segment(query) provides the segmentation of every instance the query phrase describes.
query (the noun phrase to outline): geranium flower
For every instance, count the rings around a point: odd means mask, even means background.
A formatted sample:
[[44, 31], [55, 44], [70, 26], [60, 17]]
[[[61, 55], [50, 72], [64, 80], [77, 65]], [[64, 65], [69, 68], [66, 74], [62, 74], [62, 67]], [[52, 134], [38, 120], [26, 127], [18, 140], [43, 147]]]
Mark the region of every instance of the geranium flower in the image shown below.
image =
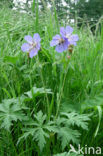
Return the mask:
[[30, 58], [31, 58], [36, 55], [37, 55], [39, 50], [40, 50], [40, 43], [41, 39], [38, 33], [35, 33], [33, 37], [33, 38], [29, 35], [25, 36], [24, 38], [27, 42], [28, 43], [24, 43], [21, 47], [21, 50], [24, 52], [29, 52], [29, 54]]
[[72, 45], [76, 46], [76, 42], [80, 39], [79, 38], [77, 34], [72, 34], [73, 30], [73, 28], [69, 26], [66, 26], [66, 28], [62, 27], [60, 28], [60, 32], [61, 36], [67, 39], [68, 41], [68, 45]]
[[51, 47], [56, 46], [56, 49], [55, 50], [60, 53], [68, 49], [68, 40], [66, 38], [62, 37], [58, 34], [57, 35], [53, 37], [52, 42], [51, 40], [50, 45]]
[[58, 33], [57, 35], [53, 37], [52, 42], [51, 40], [50, 45], [51, 47], [56, 46], [56, 49], [55, 50], [60, 53], [61, 52], [62, 52], [68, 49], [69, 46], [72, 45], [76, 46], [76, 41], [80, 40], [79, 39], [78, 35], [76, 34], [77, 35], [72, 35], [73, 29], [72, 27], [68, 26], [66, 28], [62, 27], [60, 29], [60, 36]]

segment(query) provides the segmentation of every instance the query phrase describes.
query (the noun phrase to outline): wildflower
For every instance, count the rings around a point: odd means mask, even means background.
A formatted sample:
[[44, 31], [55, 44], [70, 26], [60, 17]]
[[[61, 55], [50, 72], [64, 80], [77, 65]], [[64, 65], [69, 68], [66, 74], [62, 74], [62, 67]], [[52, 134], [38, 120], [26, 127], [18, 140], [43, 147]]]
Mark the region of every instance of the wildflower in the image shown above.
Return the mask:
[[62, 27], [60, 29], [60, 33], [62, 36], [63, 37], [67, 39], [68, 41], [68, 45], [72, 45], [76, 46], [76, 42], [80, 39], [79, 38], [77, 34], [73, 34], [72, 36], [73, 28], [69, 26], [66, 26], [66, 28]]
[[21, 47], [21, 50], [24, 52], [29, 52], [29, 54], [30, 58], [31, 58], [36, 55], [37, 55], [39, 50], [40, 50], [40, 43], [41, 39], [38, 33], [35, 33], [33, 37], [33, 38], [29, 35], [25, 36], [24, 38], [27, 42], [28, 43], [24, 43]]
[[55, 50], [60, 53], [68, 49], [68, 40], [66, 38], [62, 37], [61, 36], [57, 34], [57, 35], [53, 37], [52, 42], [51, 40], [50, 45], [51, 47], [56, 46], [56, 49]]
[[62, 27], [60, 29], [60, 35], [57, 34], [57, 35], [53, 37], [52, 42], [51, 40], [50, 45], [51, 47], [56, 46], [56, 49], [55, 50], [60, 53], [61, 52], [66, 51], [64, 50], [68, 50], [68, 48], [71, 44], [72, 45], [76, 46], [76, 41], [80, 40], [79, 39], [78, 35], [72, 35], [73, 29], [72, 27], [68, 26], [66, 28]]

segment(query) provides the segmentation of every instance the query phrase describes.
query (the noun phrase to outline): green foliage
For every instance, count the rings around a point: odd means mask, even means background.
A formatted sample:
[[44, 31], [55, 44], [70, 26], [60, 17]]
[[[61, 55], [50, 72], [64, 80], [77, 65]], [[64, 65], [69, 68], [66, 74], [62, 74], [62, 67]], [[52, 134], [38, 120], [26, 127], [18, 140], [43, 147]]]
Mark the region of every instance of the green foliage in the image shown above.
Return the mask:
[[18, 119], [19, 120], [22, 121], [27, 119], [25, 115], [22, 111], [22, 107], [20, 107], [19, 102], [18, 100], [13, 98], [14, 99], [7, 99], [3, 100], [1, 104], [0, 105], [0, 116], [1, 126], [0, 126], [1, 128], [5, 128], [6, 130], [10, 130], [10, 127], [14, 124], [11, 122], [15, 121], [16, 123]]
[[98, 94], [100, 95], [95, 95], [94, 97], [90, 98], [90, 97], [86, 99], [86, 100], [81, 103], [81, 110], [89, 109], [96, 108], [98, 106], [102, 106], [103, 104], [103, 93]]
[[83, 156], [83, 155], [72, 153], [71, 153], [67, 152], [69, 153], [65, 152], [64, 153], [60, 153], [53, 156]]
[[28, 96], [30, 98], [37, 97], [35, 96], [40, 96], [44, 94], [52, 94], [51, 89], [40, 88], [34, 87], [30, 90], [32, 91], [25, 92], [24, 94]]
[[[50, 42], [53, 36], [59, 33], [60, 26], [69, 25], [67, 21], [67, 15], [62, 24], [60, 18], [58, 22], [58, 10], [61, 5], [59, 16], [62, 10], [63, 11], [62, 18], [65, 13], [62, 7], [61, 1], [54, 1], [51, 10], [46, 8], [42, 13], [38, 6], [40, 4], [35, 0], [33, 2], [32, 11], [28, 12], [28, 14], [15, 11], [3, 7], [0, 11], [0, 70], [0, 125], [1, 129], [0, 134], [0, 155], [8, 155], [12, 156], [16, 155], [29, 156], [35, 155], [42, 156], [40, 155], [47, 156], [59, 153], [67, 156], [71, 142], [76, 149], [78, 143], [83, 146], [87, 145], [91, 147], [95, 147], [97, 146], [102, 147], [103, 133], [103, 125], [102, 123], [103, 119], [102, 115], [103, 109], [102, 105], [103, 101], [103, 95], [102, 97], [103, 87], [103, 27], [101, 30], [101, 35], [98, 31], [98, 26], [96, 35], [93, 35], [89, 27], [77, 29], [76, 25], [74, 25], [74, 33], [76, 32], [79, 36], [79, 41], [77, 46], [73, 47], [73, 51], [72, 54], [68, 52], [60, 53], [55, 52], [54, 48], [50, 47]], [[41, 49], [38, 55], [31, 60], [26, 54], [21, 52], [21, 46], [24, 42], [24, 35], [32, 35], [38, 31], [42, 39], [41, 44]], [[66, 57], [70, 55], [70, 60]], [[65, 2], [69, 4], [69, 0]], [[87, 114], [92, 114], [91, 117]], [[54, 7], [58, 5], [58, 8]], [[70, 153], [69, 155], [74, 155]]]
[[92, 110], [93, 108], [94, 111], [94, 115], [96, 111], [96, 115], [98, 119], [97, 127], [95, 131], [94, 137], [96, 137], [99, 131], [102, 118], [102, 112], [103, 98], [103, 93], [99, 93], [101, 94], [95, 96], [91, 98], [86, 99], [81, 105], [81, 110], [83, 111], [88, 110]]
[[80, 133], [78, 131], [70, 129], [67, 127], [60, 127], [60, 129], [58, 133], [58, 139], [60, 139], [62, 148], [63, 151], [68, 144], [69, 146], [70, 141], [71, 141], [76, 144], [80, 143], [79, 142], [78, 137], [79, 139]]
[[19, 58], [18, 56], [13, 57], [9, 56], [5, 56], [4, 58], [4, 62], [11, 63], [12, 64], [16, 64]]
[[69, 113], [63, 112], [65, 113], [60, 113], [64, 116], [67, 117], [68, 120], [67, 121], [68, 124], [73, 126], [76, 125], [79, 127], [83, 128], [84, 130], [88, 130], [88, 126], [87, 121], [91, 120], [88, 118], [90, 117], [86, 115], [88, 114], [82, 114], [80, 115], [74, 112]]
[[1, 9], [4, 4], [6, 7], [13, 8], [13, 0], [8, 0], [10, 1], [4, 0], [0, 0], [0, 7]]
[[84, 17], [86, 19], [84, 20], [91, 22], [95, 22], [95, 24], [97, 20], [98, 22], [98, 20], [103, 14], [103, 1], [99, 0], [87, 0], [89, 1], [83, 0], [79, 0], [73, 3], [72, 4], [71, 0], [69, 1], [70, 7], [70, 12], [72, 17], [71, 18], [75, 17], [73, 16], [79, 16], [77, 17], [82, 18], [82, 22]]
[[58, 129], [59, 127], [58, 132], [58, 139], [62, 140], [61, 141], [61, 145], [63, 150], [70, 142], [71, 141], [76, 144], [80, 143], [79, 142], [79, 138], [80, 134], [78, 130], [74, 130], [70, 127], [77, 125], [75, 126], [81, 127], [86, 130], [88, 129], [87, 125], [88, 126], [87, 122], [89, 121], [89, 117], [86, 115], [80, 115], [74, 112], [70, 113], [67, 113], [63, 112], [59, 118], [57, 118], [56, 122]]
[[[51, 122], [46, 122], [46, 115], [42, 115], [44, 114], [40, 111], [36, 114], [38, 115], [34, 115], [34, 120], [29, 121], [26, 123], [24, 124], [28, 127], [27, 128], [23, 128], [24, 133], [25, 132], [21, 138], [20, 137], [18, 143], [21, 139], [25, 138], [25, 139], [30, 135], [34, 136], [33, 137], [33, 141], [34, 140], [38, 142], [38, 146], [39, 146], [41, 152], [43, 150], [45, 143], [46, 145], [46, 139], [44, 138], [49, 138], [49, 133], [47, 133], [55, 130], [55, 127], [51, 126], [54, 124]], [[34, 126], [35, 127], [30, 127], [30, 126]]]
[[[44, 147], [47, 142], [46, 138], [49, 138], [50, 140], [50, 136], [51, 134], [56, 135], [57, 133], [57, 139], [60, 140], [62, 149], [63, 151], [68, 144], [72, 141], [74, 144], [78, 144], [79, 142], [79, 140], [80, 134], [78, 130], [73, 130], [71, 126], [74, 126], [74, 122], [79, 128], [81, 127], [86, 130], [87, 130], [87, 123], [89, 119], [89, 117], [85, 115], [80, 115], [76, 113], [61, 113], [61, 114], [62, 115], [55, 120], [54, 118], [54, 121], [46, 121], [46, 115], [42, 115], [44, 114], [40, 111], [36, 114], [38, 115], [34, 115], [34, 120], [28, 121], [25, 124], [25, 126], [27, 127], [23, 128], [24, 135], [19, 138], [18, 143], [24, 138], [25, 139], [27, 139], [28, 136], [33, 136], [33, 140], [37, 141], [40, 149], [40, 151], [42, 151]], [[69, 118], [71, 115], [72, 114], [72, 116], [73, 117]], [[77, 120], [76, 118], [77, 116]]]

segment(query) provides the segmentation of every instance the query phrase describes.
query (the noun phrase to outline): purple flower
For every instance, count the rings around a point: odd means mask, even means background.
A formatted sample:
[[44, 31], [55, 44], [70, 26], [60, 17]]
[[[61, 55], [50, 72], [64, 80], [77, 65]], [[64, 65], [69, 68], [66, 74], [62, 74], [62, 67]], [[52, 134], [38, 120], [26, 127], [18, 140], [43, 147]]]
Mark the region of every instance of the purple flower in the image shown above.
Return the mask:
[[57, 35], [53, 37], [52, 42], [51, 40], [50, 45], [51, 47], [56, 46], [56, 49], [55, 50], [60, 53], [68, 49], [68, 40], [66, 38], [62, 37], [61, 36], [57, 34]]
[[66, 26], [66, 28], [62, 27], [60, 29], [60, 34], [65, 38], [67, 38], [68, 42], [69, 45], [73, 45], [76, 46], [76, 42], [80, 39], [79, 38], [77, 34], [73, 34], [72, 36], [73, 28], [69, 26]]
[[57, 34], [57, 35], [53, 37], [52, 42], [51, 40], [50, 45], [51, 47], [56, 46], [56, 49], [55, 50], [60, 53], [66, 50], [67, 50], [69, 45], [75, 45], [76, 47], [76, 41], [80, 40], [79, 39], [78, 35], [72, 35], [73, 29], [72, 27], [68, 26], [66, 28], [62, 27], [60, 29], [60, 35]]
[[24, 43], [21, 47], [21, 50], [24, 52], [29, 52], [29, 54], [30, 58], [31, 58], [36, 55], [37, 55], [39, 50], [40, 50], [40, 43], [41, 39], [38, 33], [35, 33], [33, 37], [33, 38], [29, 35], [25, 36], [24, 38], [27, 42], [28, 43]]

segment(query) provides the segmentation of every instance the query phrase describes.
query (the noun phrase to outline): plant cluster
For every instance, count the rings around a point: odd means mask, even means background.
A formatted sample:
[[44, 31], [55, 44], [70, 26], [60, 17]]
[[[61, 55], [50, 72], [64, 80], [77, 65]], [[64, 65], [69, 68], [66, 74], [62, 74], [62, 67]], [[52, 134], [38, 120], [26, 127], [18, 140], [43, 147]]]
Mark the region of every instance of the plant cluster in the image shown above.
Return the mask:
[[[77, 152], [79, 144], [84, 147], [98, 147], [96, 146], [102, 147], [103, 133], [102, 117], [103, 107], [103, 43], [103, 30], [96, 36], [92, 34], [89, 27], [84, 29], [85, 28], [78, 29], [76, 25], [72, 26], [65, 26], [65, 23], [58, 21], [57, 15], [54, 7], [54, 13], [48, 11], [48, 14], [44, 15], [45, 14], [40, 15], [37, 7], [36, 10], [36, 18], [31, 15], [13, 11], [4, 8], [0, 10], [0, 18], [2, 21], [0, 24], [0, 156], [33, 156], [78, 156], [79, 154], [71, 152], [71, 147], [74, 147]], [[25, 36], [26, 43], [24, 43], [23, 36]], [[78, 42], [78, 46], [76, 46], [77, 40]], [[25, 55], [27, 51], [27, 58]], [[5, 15], [4, 12], [8, 12]]]

